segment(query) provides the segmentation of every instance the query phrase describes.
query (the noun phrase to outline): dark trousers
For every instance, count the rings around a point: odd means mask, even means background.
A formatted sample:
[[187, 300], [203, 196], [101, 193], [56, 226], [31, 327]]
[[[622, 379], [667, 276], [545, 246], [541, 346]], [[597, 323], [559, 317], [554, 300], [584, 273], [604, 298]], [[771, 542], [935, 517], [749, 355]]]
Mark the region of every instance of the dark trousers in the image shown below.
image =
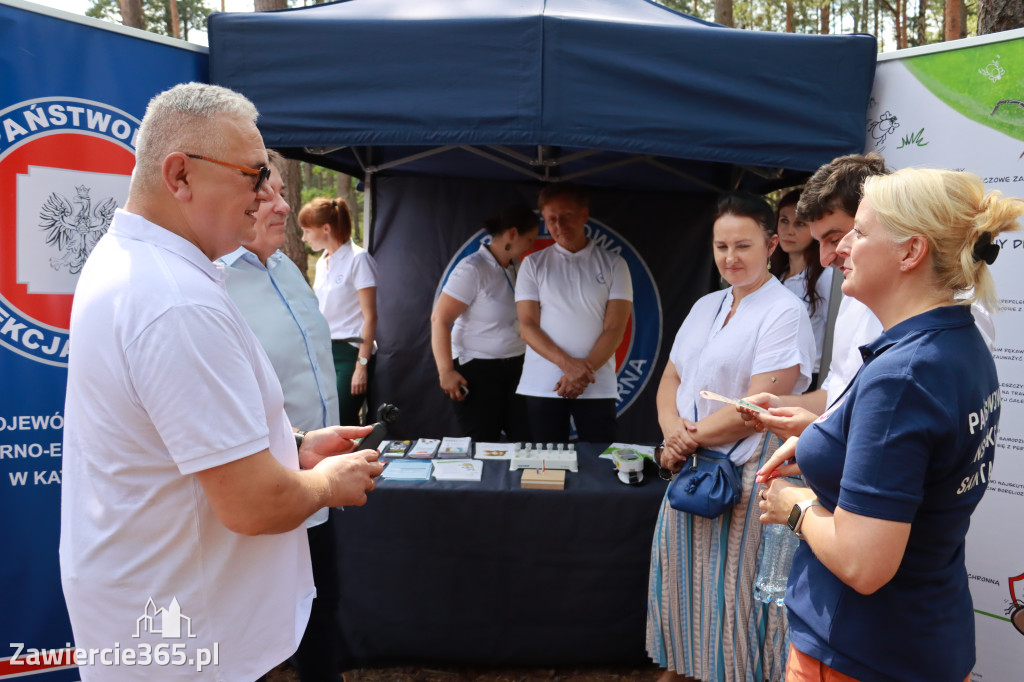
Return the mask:
[[525, 396], [525, 401], [530, 442], [568, 442], [570, 433], [570, 416], [574, 422], [579, 440], [585, 442], [606, 443], [615, 441], [617, 433], [616, 412], [616, 400], [611, 398], [605, 399], [584, 399], [544, 398]]
[[313, 602], [309, 620], [298, 649], [291, 660], [297, 671], [301, 682], [337, 682], [340, 678], [339, 671], [343, 662], [339, 650], [341, 638], [337, 617], [340, 595], [338, 562], [336, 551], [336, 540], [332, 517], [323, 524], [307, 529], [314, 581], [317, 593]]
[[474, 359], [463, 365], [456, 361], [454, 367], [466, 380], [469, 392], [463, 401], [453, 403], [457, 420], [465, 435], [472, 437], [475, 442], [501, 442], [504, 438], [513, 442], [525, 439], [525, 414], [521, 397], [515, 394], [521, 374], [524, 356], [501, 359]]
[[[332, 352], [334, 361], [339, 401], [340, 424], [344, 426], [351, 425], [360, 425], [359, 415], [364, 404], [367, 400], [368, 394], [356, 395], [351, 394], [351, 381], [358, 359], [358, 350], [347, 342], [340, 340], [332, 340]], [[375, 355], [370, 358], [367, 368], [367, 375], [368, 379], [367, 392], [369, 391], [369, 383], [375, 364]], [[368, 415], [368, 423], [375, 422], [374, 415]]]

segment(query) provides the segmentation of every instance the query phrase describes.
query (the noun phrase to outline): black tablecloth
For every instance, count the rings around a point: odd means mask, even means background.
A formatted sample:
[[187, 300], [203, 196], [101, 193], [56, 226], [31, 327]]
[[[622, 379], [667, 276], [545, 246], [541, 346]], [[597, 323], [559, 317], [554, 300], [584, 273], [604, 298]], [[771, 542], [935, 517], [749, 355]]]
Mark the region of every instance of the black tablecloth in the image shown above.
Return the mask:
[[341, 583], [340, 620], [350, 665], [358, 667], [400, 662], [532, 666], [642, 663], [646, 658], [644, 646], [648, 568], [653, 530], [665, 486], [648, 462], [643, 486], [626, 486], [618, 481], [611, 462], [597, 457], [604, 445], [579, 444], [579, 473], [567, 472], [564, 491], [521, 489], [521, 471], [509, 472], [507, 461], [487, 461], [481, 482], [416, 482], [381, 480], [365, 507], [332, 511], [338, 540]]

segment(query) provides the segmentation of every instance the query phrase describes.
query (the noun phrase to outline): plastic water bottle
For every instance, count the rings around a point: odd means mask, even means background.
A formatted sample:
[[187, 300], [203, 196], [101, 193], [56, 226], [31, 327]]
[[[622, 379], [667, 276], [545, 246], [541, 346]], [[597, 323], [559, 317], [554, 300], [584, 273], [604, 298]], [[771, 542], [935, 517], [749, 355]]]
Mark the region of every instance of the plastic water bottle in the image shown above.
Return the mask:
[[763, 541], [763, 555], [754, 586], [754, 597], [762, 602], [783, 605], [789, 575], [792, 565], [793, 556], [800, 542], [785, 524], [772, 524], [765, 527]]

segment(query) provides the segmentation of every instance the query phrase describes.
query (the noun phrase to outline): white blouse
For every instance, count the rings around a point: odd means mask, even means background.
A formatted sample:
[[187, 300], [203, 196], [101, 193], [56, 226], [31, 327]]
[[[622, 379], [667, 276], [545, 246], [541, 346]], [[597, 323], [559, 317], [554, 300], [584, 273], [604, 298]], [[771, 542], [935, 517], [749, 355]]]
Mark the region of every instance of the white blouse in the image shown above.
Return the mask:
[[[809, 386], [814, 352], [814, 341], [809, 318], [803, 304], [788, 292], [774, 276], [757, 290], [743, 298], [729, 323], [724, 324], [733, 303], [733, 288], [706, 295], [696, 302], [677, 333], [669, 356], [681, 380], [676, 395], [676, 406], [680, 417], [693, 420], [699, 420], [722, 408], [724, 404], [702, 398], [698, 391], [708, 390], [733, 398], [746, 396], [752, 375], [799, 366], [801, 375], [792, 393], [800, 393]], [[760, 438], [758, 433], [743, 439], [730, 456], [736, 465], [744, 464], [754, 453]], [[729, 444], [714, 448], [726, 453], [733, 445]]]
[[[349, 240], [328, 257], [326, 253], [316, 262], [313, 289], [318, 299], [320, 311], [328, 321], [332, 339], [352, 339], [361, 337], [363, 318], [358, 296], [359, 290], [377, 286], [377, 264], [367, 251]], [[359, 347], [359, 342], [352, 342], [353, 346]]]

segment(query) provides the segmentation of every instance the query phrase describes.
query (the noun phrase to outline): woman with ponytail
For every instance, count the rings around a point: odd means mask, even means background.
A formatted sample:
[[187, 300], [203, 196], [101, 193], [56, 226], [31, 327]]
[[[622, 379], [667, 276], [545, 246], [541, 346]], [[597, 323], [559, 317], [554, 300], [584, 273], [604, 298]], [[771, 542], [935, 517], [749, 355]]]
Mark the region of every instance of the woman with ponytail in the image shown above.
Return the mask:
[[[999, 383], [993, 358], [974, 322], [969, 306], [975, 298], [991, 309], [997, 301], [989, 268], [999, 253], [999, 233], [1017, 229], [1024, 202], [985, 190], [982, 181], [972, 173], [906, 168], [890, 175], [867, 178], [853, 229], [839, 242], [844, 293], [861, 301], [879, 318], [884, 330], [879, 338], [861, 348], [865, 364], [845, 392], [797, 439], [792, 437], [758, 473], [758, 480], [771, 482], [761, 493], [762, 523], [787, 523], [802, 541], [795, 555], [785, 600], [792, 643], [786, 680], [898, 680], [902, 682], [960, 682], [969, 679], [975, 660], [974, 614], [965, 562], [965, 538], [972, 513], [990, 481], [1000, 409]], [[797, 487], [781, 478], [802, 472], [808, 487]]]
[[496, 442], [505, 439], [520, 440], [522, 424], [525, 418], [515, 393], [522, 371], [525, 347], [519, 333], [514, 291], [519, 262], [531, 248], [538, 234], [539, 218], [528, 206], [512, 205], [485, 221], [484, 226], [490, 237], [477, 251], [461, 261], [451, 273], [435, 305], [431, 318], [433, 353], [438, 370], [440, 387], [453, 402], [457, 419], [464, 433], [479, 442]]
[[376, 293], [377, 281], [377, 265], [370, 254], [351, 240], [352, 225], [348, 206], [345, 200], [320, 197], [304, 205], [297, 216], [304, 240], [315, 251], [322, 250], [323, 254], [316, 263], [313, 287], [319, 303], [319, 309], [329, 323], [340, 408], [340, 424], [345, 425], [358, 425], [360, 411], [365, 401], [376, 348], [375, 339], [377, 319]]

